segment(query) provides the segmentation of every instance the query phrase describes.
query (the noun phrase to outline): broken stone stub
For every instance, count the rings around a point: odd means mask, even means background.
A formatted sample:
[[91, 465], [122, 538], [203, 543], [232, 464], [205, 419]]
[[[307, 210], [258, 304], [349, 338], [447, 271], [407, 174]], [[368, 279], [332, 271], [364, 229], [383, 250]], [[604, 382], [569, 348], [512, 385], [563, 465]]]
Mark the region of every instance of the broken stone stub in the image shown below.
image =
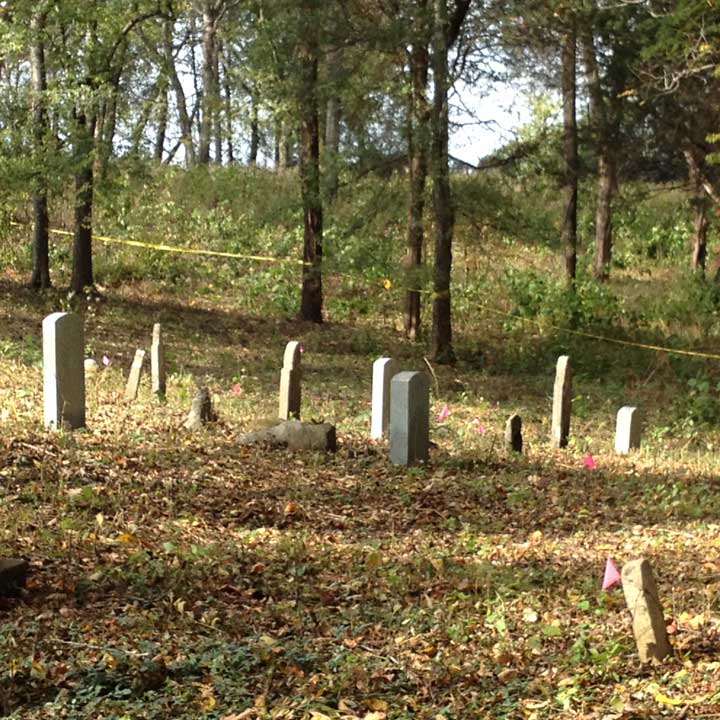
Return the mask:
[[14, 596], [18, 595], [21, 589], [25, 587], [29, 568], [27, 561], [20, 559], [9, 558], [5, 559], [0, 559], [0, 596]]

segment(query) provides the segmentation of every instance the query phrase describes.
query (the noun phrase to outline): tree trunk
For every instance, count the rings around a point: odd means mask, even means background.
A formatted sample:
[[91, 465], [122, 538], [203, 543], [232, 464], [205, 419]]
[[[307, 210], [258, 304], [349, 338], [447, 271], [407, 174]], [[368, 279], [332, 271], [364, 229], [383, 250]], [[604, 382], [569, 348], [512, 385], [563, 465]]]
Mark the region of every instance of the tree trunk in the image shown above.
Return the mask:
[[684, 150], [684, 154], [688, 168], [689, 182], [692, 194], [690, 202], [693, 212], [693, 226], [691, 267], [693, 271], [701, 275], [705, 274], [707, 254], [707, 235], [709, 223], [707, 215], [709, 202], [703, 184], [702, 160], [698, 156], [697, 152], [688, 141]]
[[612, 202], [616, 187], [616, 164], [613, 143], [613, 138], [601, 82], [592, 28], [587, 28], [584, 33], [582, 46], [590, 100], [591, 123], [598, 154], [598, 180], [595, 231], [595, 251], [593, 273], [596, 279], [603, 281], [608, 279], [612, 252]]
[[278, 170], [283, 171], [287, 170], [290, 165], [290, 159], [291, 151], [287, 120], [282, 119], [277, 122], [277, 161], [276, 166]]
[[[405, 311], [404, 324], [407, 337], [414, 340], [419, 339], [421, 334], [421, 294], [419, 286], [424, 236], [425, 191], [428, 168], [428, 144], [430, 116], [427, 98], [427, 91], [429, 60], [426, 32], [420, 32], [421, 36], [410, 49], [409, 61], [411, 80], [411, 91], [409, 103], [408, 132], [409, 188], [410, 193], [408, 214], [407, 249], [405, 264], [407, 289], [405, 295]], [[427, 5], [426, 1], [422, 0], [419, 12], [421, 16], [418, 22], [427, 25], [424, 15]]]
[[189, 168], [195, 165], [196, 157], [192, 132], [192, 120], [188, 112], [186, 98], [183, 86], [177, 74], [173, 52], [173, 26], [172, 21], [167, 21], [164, 27], [163, 48], [165, 63], [165, 70], [175, 95], [182, 142], [185, 152], [185, 165]]
[[228, 63], [222, 62], [223, 74], [223, 79], [225, 110], [227, 145], [227, 160], [229, 164], [233, 164], [235, 160], [234, 154], [233, 129], [232, 94], [230, 79], [228, 69]]
[[161, 163], [162, 161], [167, 130], [168, 118], [168, 83], [166, 77], [161, 77], [158, 81], [160, 87], [158, 95], [158, 111], [157, 128], [155, 138], [153, 157], [156, 163]]
[[326, 102], [325, 118], [324, 166], [325, 180], [324, 185], [326, 199], [331, 202], [336, 198], [339, 187], [339, 167], [340, 127], [342, 115], [342, 106], [339, 91], [343, 78], [343, 63], [344, 55], [342, 47], [336, 47], [327, 54], [326, 66], [328, 75], [329, 95]]
[[114, 140], [117, 124], [117, 101], [127, 48], [127, 42], [124, 38], [119, 48], [117, 60], [112, 67], [109, 80], [107, 85], [109, 92], [103, 105], [101, 117], [95, 128], [96, 140], [95, 147], [96, 159], [95, 176], [101, 181], [105, 179], [109, 161], [112, 156]]
[[77, 170], [75, 176], [75, 196], [73, 266], [70, 290], [77, 294], [83, 293], [84, 289], [94, 286], [92, 262], [92, 219], [94, 180], [93, 155], [96, 119], [94, 115], [88, 118], [84, 110], [79, 110], [76, 115], [75, 124], [75, 157]]
[[221, 166], [223, 159], [223, 126], [221, 89], [220, 62], [219, 58], [220, 54], [219, 42], [215, 52], [214, 59], [215, 97], [215, 106], [213, 112], [214, 126], [213, 134], [215, 147], [214, 154], [214, 162]]
[[203, 63], [203, 81], [198, 160], [199, 164], [208, 164], [210, 160], [210, 148], [212, 131], [218, 106], [218, 79], [216, 75], [217, 59], [216, 26], [216, 13], [210, 2], [205, 2], [203, 9], [202, 41]]
[[564, 36], [561, 50], [563, 119], [564, 155], [565, 168], [563, 193], [564, 201], [564, 209], [561, 238], [564, 249], [566, 278], [569, 286], [574, 289], [577, 264], [577, 214], [578, 192], [578, 170], [579, 166], [576, 115], [576, 29], [573, 23]]
[[30, 284], [32, 288], [38, 289], [51, 287], [49, 268], [49, 223], [47, 189], [45, 178], [48, 124], [46, 105], [47, 79], [45, 56], [44, 35], [47, 12], [44, 2], [41, 7], [33, 16], [31, 22], [32, 45], [30, 49], [34, 153], [33, 182], [33, 233], [32, 252], [33, 266]]
[[318, 80], [319, 52], [316, 20], [318, 0], [304, 0], [302, 10], [302, 30], [297, 52], [300, 78], [298, 99], [300, 114], [300, 176], [304, 218], [304, 259], [300, 314], [302, 319], [318, 323], [322, 322], [323, 299], [321, 265], [322, 261], [323, 229], [322, 204], [320, 190], [320, 129], [317, 90]]
[[453, 363], [451, 304], [450, 290], [454, 217], [449, 174], [448, 142], [449, 126], [448, 103], [448, 38], [449, 26], [447, 0], [434, 0], [434, 20], [432, 65], [434, 88], [432, 116], [431, 168], [433, 184], [433, 202], [435, 221], [434, 289], [431, 352], [433, 358], [440, 363]]
[[250, 144], [248, 156], [248, 163], [251, 167], [255, 167], [257, 163], [260, 141], [258, 110], [258, 105], [254, 91], [250, 97], [251, 103], [250, 126]]

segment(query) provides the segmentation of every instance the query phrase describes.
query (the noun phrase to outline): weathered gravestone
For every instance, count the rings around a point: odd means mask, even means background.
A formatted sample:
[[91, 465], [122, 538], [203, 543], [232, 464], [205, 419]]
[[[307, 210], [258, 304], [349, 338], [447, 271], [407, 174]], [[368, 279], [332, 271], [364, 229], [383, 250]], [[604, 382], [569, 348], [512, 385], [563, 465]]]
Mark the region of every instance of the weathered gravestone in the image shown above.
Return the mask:
[[393, 464], [406, 466], [428, 461], [429, 441], [429, 384], [425, 373], [405, 371], [393, 376], [391, 383], [390, 432], [390, 459]]
[[75, 314], [58, 312], [46, 317], [43, 321], [43, 379], [44, 401], [44, 421], [47, 428], [59, 430], [66, 427], [72, 429], [84, 427], [85, 423], [84, 331], [81, 318]]
[[632, 626], [641, 663], [658, 662], [673, 652], [669, 642], [661, 604], [651, 566], [647, 560], [640, 559], [626, 563], [621, 570], [622, 585], [627, 605], [632, 617]]
[[29, 566], [26, 560], [9, 558], [7, 559], [0, 559], [0, 596], [13, 596], [18, 595], [21, 589], [25, 587]]
[[286, 346], [284, 353], [280, 382], [279, 403], [279, 419], [286, 420], [292, 418], [299, 419], [301, 403], [301, 356], [300, 343], [296, 341], [291, 341]]
[[373, 362], [372, 385], [371, 439], [380, 439], [386, 435], [390, 419], [391, 396], [390, 387], [392, 378], [395, 373], [396, 365], [395, 361], [390, 358], [382, 357]]
[[145, 350], [137, 349], [132, 363], [126, 387], [125, 395], [125, 399], [131, 401], [137, 398], [141, 378], [145, 355]]
[[570, 359], [568, 356], [559, 356], [557, 363], [553, 394], [551, 437], [552, 447], [562, 448], [567, 446], [570, 429], [571, 403], [572, 397], [572, 385]]
[[290, 450], [310, 450], [326, 452], [337, 452], [336, 428], [329, 423], [302, 422], [298, 420], [286, 420], [271, 427], [241, 435], [237, 442], [241, 445], [268, 445], [272, 447], [286, 447]]
[[513, 414], [507, 421], [505, 429], [505, 433], [504, 437], [506, 450], [521, 453], [523, 448], [522, 425], [522, 418], [517, 414]]
[[152, 393], [157, 397], [161, 399], [165, 397], [166, 393], [166, 377], [164, 344], [160, 324], [156, 323], [153, 327], [153, 335], [151, 349], [151, 385]]
[[641, 439], [641, 418], [637, 407], [625, 406], [618, 411], [617, 416], [615, 443], [615, 451], [619, 454], [626, 454], [632, 449], [636, 449], [640, 447]]

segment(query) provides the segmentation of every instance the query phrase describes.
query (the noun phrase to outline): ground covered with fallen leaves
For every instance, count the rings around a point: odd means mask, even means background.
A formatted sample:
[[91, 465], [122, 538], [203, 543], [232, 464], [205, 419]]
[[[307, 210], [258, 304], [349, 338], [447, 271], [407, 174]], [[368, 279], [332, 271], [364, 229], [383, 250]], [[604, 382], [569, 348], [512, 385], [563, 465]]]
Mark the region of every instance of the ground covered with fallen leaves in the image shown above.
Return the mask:
[[[88, 378], [88, 428], [71, 434], [42, 430], [41, 320], [65, 304], [61, 292], [36, 297], [7, 275], [0, 285], [0, 555], [29, 558], [32, 574], [23, 596], [0, 600], [0, 716], [12, 718], [253, 718], [342, 719], [586, 718], [720, 717], [720, 486], [715, 437], [677, 439], [658, 430], [675, 394], [673, 360], [655, 354], [618, 365], [619, 350], [538, 334], [519, 346], [489, 326], [482, 332], [482, 361], [466, 353], [455, 368], [434, 368], [431, 461], [422, 468], [391, 467], [385, 445], [368, 441], [371, 363], [379, 355], [392, 354], [408, 369], [423, 369], [422, 348], [406, 343], [392, 327], [329, 323], [319, 328], [237, 311], [227, 299], [207, 297], [189, 302], [139, 286], [116, 290], [84, 309], [87, 354], [101, 364]], [[239, 447], [237, 435], [267, 423], [276, 411], [278, 377], [284, 345], [290, 338], [304, 341], [303, 417], [336, 422], [340, 447], [336, 456]], [[600, 591], [607, 556], [619, 562], [646, 556], [655, 568], [675, 655], [656, 668], [639, 665], [621, 589]], [[149, 347], [153, 322], [164, 323], [170, 372], [167, 403], [152, 399], [147, 375], [136, 403], [123, 400], [124, 381], [136, 347]], [[554, 359], [563, 350], [576, 360], [573, 439], [567, 451], [552, 450], [547, 442]], [[648, 428], [643, 449], [624, 459], [612, 454], [614, 414], [626, 398], [647, 408]], [[197, 381], [210, 387], [220, 419], [196, 434], [182, 428]], [[501, 443], [505, 420], [515, 410], [523, 415], [526, 453], [510, 456]], [[513, 372], [513, 357], [533, 355], [534, 371]]]

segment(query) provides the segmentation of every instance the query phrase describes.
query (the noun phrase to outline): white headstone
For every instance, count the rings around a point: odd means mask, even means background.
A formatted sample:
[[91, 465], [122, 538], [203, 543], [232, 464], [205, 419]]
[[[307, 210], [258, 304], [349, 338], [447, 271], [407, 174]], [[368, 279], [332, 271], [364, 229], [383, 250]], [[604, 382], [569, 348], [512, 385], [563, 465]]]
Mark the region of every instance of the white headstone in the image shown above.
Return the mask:
[[300, 419], [301, 397], [301, 359], [300, 342], [292, 341], [286, 345], [281, 373], [279, 399], [279, 418], [285, 420], [293, 418]]
[[390, 431], [390, 460], [394, 465], [411, 465], [428, 460], [429, 442], [429, 384], [426, 374], [418, 372], [401, 372], [393, 377], [391, 383]]
[[617, 416], [615, 444], [615, 451], [619, 454], [626, 454], [632, 449], [636, 449], [640, 447], [641, 439], [641, 420], [639, 411], [636, 407], [624, 406], [618, 411]]
[[43, 321], [43, 378], [44, 400], [44, 421], [47, 428], [60, 430], [65, 427], [72, 429], [84, 427], [85, 423], [84, 333], [82, 319], [75, 314], [58, 312], [46, 317]]
[[392, 377], [395, 373], [396, 365], [395, 361], [389, 358], [384, 357], [377, 359], [373, 364], [372, 383], [371, 439], [380, 439], [386, 435], [390, 419], [391, 396], [390, 387]]

